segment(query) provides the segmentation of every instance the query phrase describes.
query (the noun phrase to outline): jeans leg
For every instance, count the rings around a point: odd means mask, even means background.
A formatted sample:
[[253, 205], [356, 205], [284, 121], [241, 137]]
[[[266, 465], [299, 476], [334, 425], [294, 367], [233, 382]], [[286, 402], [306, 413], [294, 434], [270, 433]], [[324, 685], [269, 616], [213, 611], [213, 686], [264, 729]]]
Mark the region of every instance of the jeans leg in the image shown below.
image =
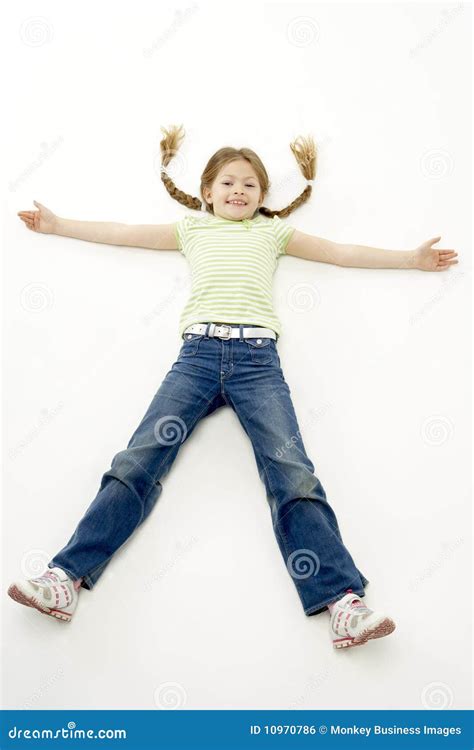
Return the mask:
[[57, 553], [47, 567], [61, 566], [74, 580], [83, 577], [82, 587], [92, 589], [115, 553], [149, 515], [162, 491], [161, 481], [171, 467], [181, 446], [193, 431], [199, 420], [225, 404], [219, 389], [218, 378], [213, 378], [210, 372], [203, 373], [195, 366], [197, 347], [196, 339], [184, 344], [180, 354], [160, 386], [142, 420], [132, 436], [126, 448], [115, 455], [109, 470], [104, 473], [98, 493], [78, 525], [66, 546]]
[[289, 388], [284, 378], [274, 339], [262, 351], [250, 350], [251, 344], [235, 344], [234, 373], [226, 382], [225, 394], [251, 441], [260, 477], [265, 485], [276, 539], [306, 614], [311, 615], [321, 613], [328, 604], [343, 596], [348, 587], [363, 597], [368, 580], [358, 569], [344, 544], [335, 514], [328, 502], [324, 488], [315, 473], [315, 467], [307, 455], [292, 402]]

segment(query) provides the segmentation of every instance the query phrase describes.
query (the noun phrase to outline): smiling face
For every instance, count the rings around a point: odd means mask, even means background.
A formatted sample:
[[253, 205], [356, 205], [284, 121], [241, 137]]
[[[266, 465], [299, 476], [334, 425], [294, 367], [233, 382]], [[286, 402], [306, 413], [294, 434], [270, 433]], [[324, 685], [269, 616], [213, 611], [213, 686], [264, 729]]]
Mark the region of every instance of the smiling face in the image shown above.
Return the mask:
[[212, 185], [211, 189], [203, 188], [203, 194], [207, 203], [212, 204], [214, 215], [225, 219], [238, 221], [252, 218], [255, 212], [263, 203], [263, 197], [256, 173], [250, 163], [243, 159], [238, 159], [224, 165], [219, 172]]

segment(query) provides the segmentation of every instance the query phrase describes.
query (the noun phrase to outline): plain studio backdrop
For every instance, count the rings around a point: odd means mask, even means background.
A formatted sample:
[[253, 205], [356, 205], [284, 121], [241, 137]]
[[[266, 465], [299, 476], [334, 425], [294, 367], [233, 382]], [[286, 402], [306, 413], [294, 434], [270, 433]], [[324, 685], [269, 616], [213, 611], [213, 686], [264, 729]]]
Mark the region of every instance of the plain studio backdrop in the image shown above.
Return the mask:
[[[463, 4], [190, 3], [107, 3], [75, 9], [60, 3], [17, 3], [3, 25], [7, 84], [5, 178], [4, 474], [2, 587], [3, 708], [369, 709], [469, 708], [470, 647], [470, 251], [470, 6]], [[368, 580], [365, 602], [392, 615], [398, 627], [391, 636], [345, 652], [334, 652], [328, 634], [328, 612], [307, 618], [275, 539], [268, 504], [249, 440], [229, 406], [202, 421], [180, 450], [152, 514], [116, 554], [92, 592], [82, 589], [73, 622], [66, 625], [13, 602], [6, 593], [10, 581], [26, 573], [39, 575], [53, 555], [65, 545], [95, 495], [115, 453], [124, 448], [180, 350], [178, 320], [190, 292], [189, 264], [179, 252], [112, 246], [29, 232], [16, 214], [39, 201], [62, 217], [132, 223], [172, 223], [189, 210], [172, 200], [159, 180], [161, 126], [183, 124], [187, 135], [174, 167], [178, 187], [198, 196], [199, 177], [210, 155], [224, 145], [253, 147], [265, 163], [273, 186], [265, 205], [281, 209], [306, 186], [289, 146], [296, 136], [312, 134], [319, 148], [319, 168], [312, 199], [286, 219], [292, 227], [337, 241], [405, 251], [441, 234], [440, 248], [456, 248], [460, 263], [444, 272], [343, 268], [287, 256], [280, 260], [274, 282], [274, 303], [284, 329], [277, 345], [306, 448], [338, 518], [344, 542]]]

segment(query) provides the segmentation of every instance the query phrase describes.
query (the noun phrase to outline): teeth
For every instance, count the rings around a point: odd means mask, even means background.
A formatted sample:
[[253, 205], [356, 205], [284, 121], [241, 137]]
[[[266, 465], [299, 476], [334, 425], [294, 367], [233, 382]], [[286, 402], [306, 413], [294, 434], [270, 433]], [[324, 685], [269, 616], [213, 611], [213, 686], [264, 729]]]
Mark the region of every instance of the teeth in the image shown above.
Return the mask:
[[227, 201], [231, 204], [236, 205], [245, 205], [245, 203], [240, 201]]

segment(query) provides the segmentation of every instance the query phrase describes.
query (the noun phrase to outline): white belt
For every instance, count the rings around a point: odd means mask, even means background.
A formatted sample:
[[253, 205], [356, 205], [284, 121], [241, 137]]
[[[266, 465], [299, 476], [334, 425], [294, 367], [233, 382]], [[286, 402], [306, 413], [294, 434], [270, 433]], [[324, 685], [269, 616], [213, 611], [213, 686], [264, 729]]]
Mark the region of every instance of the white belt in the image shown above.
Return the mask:
[[[235, 327], [225, 324], [220, 325], [213, 323], [198, 323], [188, 326], [183, 333], [183, 338], [188, 334], [205, 334], [209, 324], [208, 336], [214, 337], [214, 336], [225, 339], [236, 338], [240, 338], [240, 329], [239, 324]], [[242, 336], [245, 338], [252, 338], [256, 337], [277, 339], [277, 334], [271, 329], [260, 327], [256, 327], [242, 326]]]

